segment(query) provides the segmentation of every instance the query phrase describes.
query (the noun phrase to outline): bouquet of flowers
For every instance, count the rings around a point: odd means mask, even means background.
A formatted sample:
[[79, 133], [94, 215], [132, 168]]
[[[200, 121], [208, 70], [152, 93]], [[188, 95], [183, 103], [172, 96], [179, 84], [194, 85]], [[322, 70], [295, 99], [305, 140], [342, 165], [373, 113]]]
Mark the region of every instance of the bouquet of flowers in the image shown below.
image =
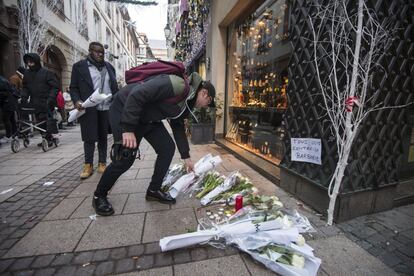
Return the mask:
[[200, 229], [196, 232], [166, 237], [160, 240], [160, 246], [162, 251], [166, 251], [189, 246], [202, 243], [206, 243], [211, 240], [229, 237], [235, 235], [242, 235], [254, 233], [261, 231], [264, 231], [278, 229], [282, 229], [286, 227], [283, 217], [278, 217], [273, 219], [265, 220], [261, 217], [251, 216], [247, 216], [236, 221], [229, 223], [219, 225], [215, 225], [211, 228], [202, 230]]
[[222, 176], [216, 171], [209, 171], [205, 176], [201, 184], [201, 190], [196, 196], [196, 198], [200, 199], [218, 186], [222, 184], [224, 182], [225, 178]]
[[[207, 154], [198, 161], [196, 163], [194, 166], [194, 172], [189, 173], [187, 174], [183, 174], [173, 183], [169, 189], [169, 193], [173, 198], [177, 197], [180, 192], [187, 189], [198, 180], [204, 181], [204, 175], [210, 171], [214, 170], [215, 167], [222, 162], [221, 158], [218, 156], [213, 157], [211, 154]], [[167, 186], [167, 182], [166, 184], [165, 186]]]
[[233, 236], [228, 238], [228, 243], [234, 244], [241, 250], [251, 255], [256, 260], [264, 264], [265, 266], [273, 271], [282, 275], [308, 276], [312, 276], [316, 275], [321, 263], [320, 259], [314, 256], [312, 248], [306, 244], [302, 236], [298, 234], [298, 229], [293, 228], [285, 230], [280, 230], [266, 231], [254, 234]]
[[202, 205], [206, 205], [209, 203], [220, 194], [230, 189], [234, 186], [238, 184], [237, 180], [241, 178], [241, 174], [237, 171], [232, 173], [224, 179], [223, 183], [222, 183], [216, 187], [207, 194], [201, 199], [201, 203]]
[[186, 173], [186, 171], [184, 163], [180, 162], [180, 163], [175, 164], [169, 168], [169, 169], [164, 179], [161, 187], [164, 192], [168, 190], [173, 183], [174, 183], [182, 176]]
[[[93, 107], [101, 103], [106, 100], [108, 100], [113, 96], [110, 94], [106, 95], [108, 94], [99, 93], [101, 89], [96, 89], [92, 94], [86, 101], [82, 103], [82, 107], [85, 108]], [[80, 111], [78, 109], [74, 109], [69, 112], [69, 116], [68, 121], [69, 123], [73, 121], [81, 116], [85, 113], [85, 109]]]
[[223, 192], [222, 193], [219, 189], [220, 193], [210, 200], [215, 203], [225, 202], [230, 205], [234, 205], [235, 199], [237, 195], [242, 195], [243, 197], [257, 194], [258, 192], [257, 188], [253, 186], [253, 185], [247, 177], [244, 177], [240, 175], [236, 179], [234, 185], [229, 188], [229, 189]]

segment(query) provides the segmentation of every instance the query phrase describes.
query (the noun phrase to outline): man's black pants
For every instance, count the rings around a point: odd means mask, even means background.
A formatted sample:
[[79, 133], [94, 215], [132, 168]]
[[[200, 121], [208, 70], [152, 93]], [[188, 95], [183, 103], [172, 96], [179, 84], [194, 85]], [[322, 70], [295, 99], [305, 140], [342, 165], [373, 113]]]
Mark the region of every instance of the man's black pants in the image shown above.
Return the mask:
[[[172, 160], [175, 150], [175, 144], [162, 122], [155, 122], [157, 123], [141, 124], [136, 128], [135, 137], [136, 135], [138, 145], [144, 137], [154, 149], [157, 154], [157, 157], [154, 168], [154, 172], [148, 189], [152, 190], [156, 190], [160, 189], [164, 177], [167, 172]], [[106, 197], [109, 191], [113, 186], [119, 177], [131, 167], [135, 161], [136, 155], [127, 155], [127, 157], [116, 160], [114, 159], [111, 164], [107, 167], [102, 176], [95, 192], [95, 196], [100, 197]], [[116, 129], [113, 128], [114, 141], [122, 143], [122, 138], [120, 132]]]

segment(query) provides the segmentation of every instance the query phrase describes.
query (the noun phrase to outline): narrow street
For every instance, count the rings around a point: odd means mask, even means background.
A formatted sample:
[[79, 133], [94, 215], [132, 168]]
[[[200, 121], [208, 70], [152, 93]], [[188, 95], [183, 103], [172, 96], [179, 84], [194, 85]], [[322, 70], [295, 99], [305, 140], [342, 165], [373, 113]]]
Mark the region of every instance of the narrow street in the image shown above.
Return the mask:
[[[37, 136], [29, 147], [15, 154], [6, 146], [0, 147], [1, 161], [0, 175], [1, 192], [12, 188], [10, 192], [1, 195], [0, 207], [2, 220], [0, 227], [1, 252], [0, 271], [2, 275], [99, 275], [127, 273], [133, 275], [273, 275], [263, 265], [255, 263], [250, 256], [241, 253], [235, 248], [229, 247], [224, 250], [207, 245], [181, 249], [162, 253], [157, 241], [165, 236], [184, 233], [197, 227], [197, 211], [200, 205], [198, 200], [179, 197], [177, 204], [171, 206], [145, 201], [144, 197], [156, 155], [145, 141], [141, 146], [142, 160], [137, 160], [132, 168], [124, 174], [110, 193], [110, 198], [116, 211], [115, 216], [90, 218], [94, 213], [91, 203], [91, 197], [100, 175], [96, 173], [89, 179], [82, 181], [78, 177], [82, 164], [82, 146], [79, 140], [79, 127], [74, 127], [61, 132], [61, 146], [52, 149], [45, 153], [36, 146]], [[319, 275], [398, 275], [397, 271], [401, 274], [412, 275], [413, 261], [414, 206], [410, 205], [374, 215], [362, 217], [328, 228], [318, 214], [270, 182], [226, 151], [213, 144], [191, 146], [193, 160], [197, 160], [207, 153], [220, 154], [223, 161], [218, 170], [225, 174], [237, 170], [249, 177], [262, 194], [277, 195], [286, 207], [296, 209], [310, 220], [317, 232], [305, 237], [315, 250], [315, 255], [323, 260]], [[43, 186], [47, 182], [54, 182], [49, 186]], [[180, 159], [177, 154], [174, 163]]]

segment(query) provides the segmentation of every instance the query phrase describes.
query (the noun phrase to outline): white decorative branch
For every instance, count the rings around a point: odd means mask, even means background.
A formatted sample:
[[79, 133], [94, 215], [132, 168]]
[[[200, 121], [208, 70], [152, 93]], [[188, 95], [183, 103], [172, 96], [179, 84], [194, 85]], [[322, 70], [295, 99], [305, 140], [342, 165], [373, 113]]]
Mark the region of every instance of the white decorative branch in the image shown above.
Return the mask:
[[[332, 225], [336, 199], [339, 192], [347, 165], [352, 146], [363, 120], [372, 112], [384, 109], [405, 107], [409, 105], [386, 106], [382, 103], [376, 104], [379, 90], [370, 95], [371, 84], [374, 70], [383, 69], [380, 64], [380, 57], [388, 48], [392, 39], [392, 33], [377, 20], [373, 10], [369, 9], [363, 0], [357, 0], [357, 11], [351, 15], [347, 10], [346, 0], [332, 0], [327, 3], [316, 5], [316, 13], [309, 16], [313, 38], [313, 62], [315, 67], [316, 75], [323, 101], [323, 109], [330, 122], [336, 141], [338, 158], [337, 163], [328, 187], [328, 194], [330, 198], [327, 224]], [[323, 75], [320, 68], [324, 68], [328, 71]], [[327, 63], [332, 68], [325, 68]]]

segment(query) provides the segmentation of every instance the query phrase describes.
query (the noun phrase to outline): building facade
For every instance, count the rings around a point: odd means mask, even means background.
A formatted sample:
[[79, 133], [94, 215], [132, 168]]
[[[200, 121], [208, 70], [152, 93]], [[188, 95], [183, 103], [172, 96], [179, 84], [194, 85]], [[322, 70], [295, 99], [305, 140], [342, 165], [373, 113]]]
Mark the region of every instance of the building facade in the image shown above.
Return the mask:
[[[180, 25], [182, 36], [177, 36], [176, 45], [176, 56], [189, 64], [188, 59], [195, 45], [184, 39], [192, 34], [181, 30], [189, 29], [188, 22], [191, 21], [191, 32], [197, 25], [199, 30], [208, 27], [207, 40], [203, 41], [206, 76], [216, 87], [218, 97], [224, 101], [224, 118], [216, 121], [216, 142], [229, 149], [256, 168], [264, 175], [322, 213], [326, 212], [329, 200], [328, 191], [329, 182], [336, 165], [336, 144], [326, 126], [327, 122], [320, 118], [320, 106], [313, 98], [320, 88], [314, 78], [315, 74], [308, 65], [312, 62], [309, 17], [313, 7], [308, 1], [294, 0], [270, 0], [264, 1], [246, 0], [210, 1], [208, 15], [203, 14], [203, 9], [196, 8], [199, 1], [181, 0], [180, 6], [188, 9], [187, 13], [181, 13], [180, 18], [187, 17], [187, 25]], [[374, 113], [367, 117], [353, 147], [337, 203], [336, 221], [342, 221], [353, 217], [386, 209], [414, 201], [413, 114], [412, 106], [386, 112]], [[373, 7], [381, 22], [393, 19], [399, 27], [392, 44], [381, 60], [385, 69], [382, 75], [378, 72], [374, 79], [382, 79], [372, 87], [387, 105], [405, 104], [411, 102], [414, 85], [412, 69], [414, 65], [412, 50], [414, 46], [409, 34], [413, 27], [412, 16], [413, 8], [410, 1], [396, 1], [383, 1]], [[292, 161], [290, 138], [320, 138], [322, 145], [321, 165]], [[196, 11], [202, 16], [193, 16]], [[351, 2], [349, 8], [355, 8]], [[184, 48], [184, 53], [177, 53]]]
[[18, 44], [18, 25], [17, 16], [18, 12], [15, 6], [11, 5], [12, 1], [8, 1], [0, 0], [0, 74], [7, 78], [13, 74], [19, 65], [20, 56]]
[[140, 33], [136, 33], [138, 39], [138, 43], [137, 60], [137, 65], [140, 65], [146, 62], [150, 62], [155, 60], [155, 56], [152, 52], [150, 45], [149, 47], [149, 42], [147, 37], [145, 33]]
[[[106, 58], [115, 68], [117, 72], [117, 78], [120, 83], [124, 83], [124, 71], [127, 69], [136, 65], [136, 55], [138, 43], [133, 24], [131, 24], [128, 12], [125, 6], [102, 0], [85, 1], [83, 0], [57, 0], [55, 7], [51, 9], [45, 6], [44, 1], [40, 0], [34, 0], [34, 17], [41, 15], [43, 19], [49, 27], [46, 36], [46, 40], [51, 42], [46, 47], [42, 59], [45, 66], [55, 72], [61, 82], [61, 88], [63, 89], [69, 85], [72, 65], [76, 62], [85, 57], [88, 53], [88, 46], [91, 41], [98, 41], [105, 45], [106, 51]], [[17, 10], [17, 1], [8, 1], [5, 4], [8, 9], [13, 9]], [[21, 58], [17, 57], [10, 71], [13, 72], [17, 66], [21, 65]]]

